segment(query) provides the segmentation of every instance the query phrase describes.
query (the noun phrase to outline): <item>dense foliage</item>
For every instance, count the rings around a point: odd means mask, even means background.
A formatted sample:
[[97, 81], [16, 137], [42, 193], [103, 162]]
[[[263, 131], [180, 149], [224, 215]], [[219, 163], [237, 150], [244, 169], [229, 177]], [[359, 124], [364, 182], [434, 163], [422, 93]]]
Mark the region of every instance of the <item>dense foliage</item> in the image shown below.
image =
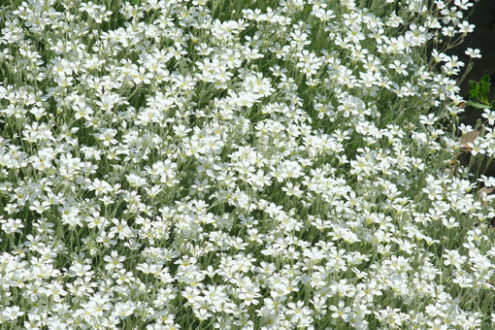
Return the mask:
[[[490, 221], [494, 216], [494, 197], [477, 189], [495, 186], [495, 179], [452, 163], [460, 149], [458, 131], [467, 133], [474, 128], [458, 123], [461, 99], [456, 78], [465, 64], [445, 52], [459, 43], [475, 28], [464, 19], [471, 1], [373, 0], [244, 0], [145, 0], [139, 1], [15, 0], [3, 2], [0, 15], [0, 322], [3, 328], [94, 329], [198, 329], [383, 328], [476, 329], [493, 327], [495, 240]], [[493, 158], [495, 150], [494, 112], [486, 109], [486, 130], [470, 144], [473, 154]], [[481, 57], [477, 49], [465, 50], [473, 58]]]

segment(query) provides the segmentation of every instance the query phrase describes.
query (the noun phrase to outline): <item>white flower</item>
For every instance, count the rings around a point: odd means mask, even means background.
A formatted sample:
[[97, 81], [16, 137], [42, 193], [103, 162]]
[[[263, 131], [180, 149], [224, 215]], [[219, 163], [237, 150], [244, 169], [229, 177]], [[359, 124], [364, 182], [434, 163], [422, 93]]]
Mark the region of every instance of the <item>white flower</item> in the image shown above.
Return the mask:
[[488, 125], [494, 125], [495, 123], [495, 110], [489, 109], [484, 109], [483, 112], [482, 117], [486, 119], [488, 123]]
[[471, 58], [481, 58], [482, 56], [480, 50], [481, 49], [475, 48], [476, 49], [470, 48], [468, 47], [465, 52], [465, 54], [469, 56]]
[[22, 229], [24, 226], [21, 219], [14, 219], [10, 218], [6, 220], [0, 218], [0, 223], [2, 223], [1, 227], [3, 231], [7, 234], [20, 233], [22, 233]]

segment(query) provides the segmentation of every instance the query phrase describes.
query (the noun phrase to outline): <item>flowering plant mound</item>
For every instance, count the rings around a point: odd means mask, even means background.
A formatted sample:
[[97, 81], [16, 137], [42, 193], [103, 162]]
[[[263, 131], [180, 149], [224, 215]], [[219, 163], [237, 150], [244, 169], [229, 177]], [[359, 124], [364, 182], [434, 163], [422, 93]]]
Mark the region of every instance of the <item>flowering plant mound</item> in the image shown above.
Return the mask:
[[[2, 328], [65, 329], [292, 329], [396, 328], [475, 329], [493, 327], [495, 240], [489, 221], [494, 217], [494, 196], [477, 192], [477, 186], [495, 186], [494, 177], [475, 176], [463, 167], [452, 169], [448, 164], [460, 148], [456, 122], [462, 100], [455, 78], [464, 63], [444, 52], [459, 43], [474, 28], [463, 18], [472, 3], [467, 0], [442, 1], [268, 0], [259, 1], [201, 0], [84, 1], [74, 0], [11, 0], [0, 7], [0, 323]], [[483, 135], [474, 141], [473, 151], [493, 156], [495, 145], [493, 119]], [[467, 49], [472, 58], [480, 57], [476, 50]], [[486, 111], [487, 118], [494, 118], [495, 112]]]

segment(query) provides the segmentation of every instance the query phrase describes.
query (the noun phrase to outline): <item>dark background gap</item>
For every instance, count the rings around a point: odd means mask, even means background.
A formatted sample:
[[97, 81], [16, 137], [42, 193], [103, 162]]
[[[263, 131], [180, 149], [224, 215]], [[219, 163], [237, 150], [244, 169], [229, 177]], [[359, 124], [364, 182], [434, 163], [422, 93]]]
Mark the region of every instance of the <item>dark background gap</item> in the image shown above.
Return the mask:
[[[466, 36], [463, 43], [447, 52], [448, 55], [456, 55], [464, 64], [458, 76], [458, 81], [463, 76], [470, 61], [470, 57], [465, 54], [466, 48], [480, 49], [482, 57], [479, 59], [472, 59], [473, 65], [471, 70], [460, 84], [460, 94], [465, 100], [469, 100], [469, 91], [468, 82], [472, 80], [479, 82], [482, 76], [486, 74], [490, 75], [492, 83], [492, 87], [488, 97], [491, 101], [495, 96], [495, 0], [479, 0], [465, 15], [469, 23], [475, 25], [474, 31]], [[481, 118], [484, 111], [467, 106], [463, 114], [459, 116], [460, 123], [474, 127]], [[477, 172], [479, 166], [481, 171], [479, 174], [483, 174], [489, 176], [495, 176], [495, 163], [491, 162], [489, 167], [485, 158], [481, 165], [475, 166], [471, 169], [472, 173]], [[462, 153], [459, 157], [460, 162], [466, 167], [471, 157], [469, 153]]]
[[[469, 12], [464, 14], [471, 14], [468, 19], [469, 23], [475, 25], [475, 30], [467, 36], [462, 44], [448, 51], [448, 55], [456, 55], [465, 64], [460, 73], [459, 78], [463, 75], [470, 60], [469, 56], [465, 55], [466, 48], [476, 48], [480, 49], [482, 57], [479, 59], [473, 59], [473, 68], [460, 85], [460, 93], [466, 101], [469, 95], [468, 81], [473, 80], [479, 82], [481, 78], [484, 74], [489, 74], [492, 78], [492, 86], [489, 99], [490, 101], [494, 96], [495, 87], [493, 88], [495, 77], [495, 0], [482, 0], [474, 4], [475, 5], [469, 10], [473, 10], [472, 14]], [[481, 118], [482, 110], [470, 108], [466, 108], [465, 112], [460, 118], [463, 123], [474, 127], [476, 123], [477, 119]]]

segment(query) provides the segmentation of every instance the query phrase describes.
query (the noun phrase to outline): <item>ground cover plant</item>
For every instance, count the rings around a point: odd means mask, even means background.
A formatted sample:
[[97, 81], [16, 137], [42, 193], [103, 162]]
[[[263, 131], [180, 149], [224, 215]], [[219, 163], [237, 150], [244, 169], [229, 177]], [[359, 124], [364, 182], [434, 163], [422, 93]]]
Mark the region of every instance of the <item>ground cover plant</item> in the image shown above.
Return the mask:
[[[142, 1], [14, 0], [1, 3], [0, 19], [0, 324], [4, 329], [295, 329], [493, 329], [495, 245], [491, 219], [495, 217], [493, 196], [478, 188], [495, 187], [495, 179], [452, 161], [461, 148], [459, 134], [474, 129], [458, 122], [462, 101], [456, 79], [464, 63], [445, 52], [461, 42], [473, 28], [464, 17], [472, 3], [467, 0], [441, 1], [401, 0], [319, 0], [196, 0]], [[484, 134], [470, 142], [471, 152], [493, 158], [495, 150], [494, 111], [486, 109]], [[475, 48], [465, 50], [474, 59], [481, 56]]]

